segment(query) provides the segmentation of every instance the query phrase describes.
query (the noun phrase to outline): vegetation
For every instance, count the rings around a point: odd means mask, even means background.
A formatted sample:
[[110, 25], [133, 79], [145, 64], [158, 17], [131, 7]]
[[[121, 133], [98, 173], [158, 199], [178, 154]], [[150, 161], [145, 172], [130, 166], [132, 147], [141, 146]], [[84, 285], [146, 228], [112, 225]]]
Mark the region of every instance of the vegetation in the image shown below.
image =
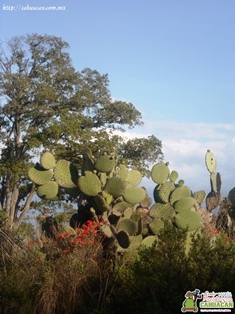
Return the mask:
[[[64, 314], [163, 313], [173, 314], [180, 311], [186, 291], [197, 289], [204, 291], [230, 292], [235, 296], [235, 188], [231, 189], [226, 199], [221, 199], [221, 175], [216, 172], [216, 158], [210, 150], [206, 151], [205, 162], [210, 175], [211, 191], [206, 195], [205, 191], [192, 192], [178, 177], [177, 170], [170, 171], [169, 163], [157, 162], [149, 172], [148, 163], [162, 158], [161, 143], [154, 137], [125, 141], [108, 130], [114, 130], [120, 126], [141, 124], [141, 115], [132, 104], [112, 100], [107, 89], [107, 76], [102, 76], [96, 71], [86, 69], [80, 73], [75, 71], [65, 50], [69, 46], [58, 37], [33, 35], [11, 39], [8, 44], [11, 53], [9, 58], [2, 50], [0, 62], [1, 66], [1, 91], [6, 100], [0, 112], [2, 152], [0, 162], [1, 193], [0, 198], [0, 313]], [[153, 193], [154, 205], [145, 188], [140, 186], [143, 174], [148, 174], [156, 184]], [[44, 213], [35, 218], [35, 229], [22, 219], [31, 207]], [[35, 165], [31, 162], [32, 153], [41, 147], [44, 151]], [[64, 202], [68, 211], [52, 214], [53, 209]], [[219, 207], [219, 215], [213, 215], [212, 210]], [[34, 194], [42, 200], [36, 203], [33, 199]], [[205, 200], [206, 208], [202, 207]]]
[[148, 163], [155, 162], [162, 157], [161, 142], [153, 135], [147, 138], [130, 140], [126, 142], [123, 137], [115, 135], [114, 130], [143, 124], [140, 113], [133, 104], [122, 101], [112, 100], [108, 86], [108, 74], [101, 75], [98, 71], [87, 68], [78, 73], [73, 67], [68, 52], [69, 45], [59, 37], [44, 35], [33, 34], [13, 38], [1, 44], [0, 59], [0, 94], [2, 103], [0, 107], [0, 145], [1, 149], [0, 170], [0, 210], [5, 211], [6, 227], [10, 230], [17, 229], [23, 220], [30, 208], [39, 208], [43, 205], [35, 203], [35, 185], [29, 182], [27, 174], [32, 159], [39, 149], [52, 151], [56, 157], [63, 158], [73, 161], [76, 165], [80, 165], [82, 153], [88, 142], [94, 154], [99, 153], [98, 147], [114, 152], [118, 155], [122, 154], [134, 168], [141, 168], [143, 174], [149, 175]]

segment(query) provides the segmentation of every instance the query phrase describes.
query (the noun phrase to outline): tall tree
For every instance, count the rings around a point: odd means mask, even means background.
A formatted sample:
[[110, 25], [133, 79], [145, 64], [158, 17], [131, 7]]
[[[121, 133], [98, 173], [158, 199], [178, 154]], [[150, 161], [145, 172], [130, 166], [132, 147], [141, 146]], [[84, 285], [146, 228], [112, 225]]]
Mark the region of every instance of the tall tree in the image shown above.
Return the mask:
[[10, 229], [18, 228], [24, 217], [30, 208], [35, 192], [35, 185], [29, 183], [27, 177], [27, 171], [37, 150], [52, 150], [59, 158], [64, 157], [78, 163], [84, 147], [92, 146], [95, 154], [95, 147], [101, 147], [108, 150], [113, 150], [118, 154], [122, 153], [135, 167], [140, 167], [143, 160], [142, 169], [147, 174], [146, 168], [148, 161], [153, 162], [162, 157], [161, 142], [153, 136], [146, 139], [129, 140], [127, 144], [122, 137], [115, 134], [113, 130], [128, 126], [132, 128], [137, 125], [143, 124], [140, 112], [135, 108], [133, 104], [121, 101], [113, 101], [108, 88], [109, 82], [107, 74], [101, 75], [98, 71], [87, 68], [80, 72], [74, 69], [68, 52], [69, 45], [59, 37], [35, 34], [15, 37], [0, 45], [0, 94], [1, 98], [0, 113], [0, 146], [1, 150], [0, 169], [0, 210], [5, 212], [6, 218], [6, 226]]

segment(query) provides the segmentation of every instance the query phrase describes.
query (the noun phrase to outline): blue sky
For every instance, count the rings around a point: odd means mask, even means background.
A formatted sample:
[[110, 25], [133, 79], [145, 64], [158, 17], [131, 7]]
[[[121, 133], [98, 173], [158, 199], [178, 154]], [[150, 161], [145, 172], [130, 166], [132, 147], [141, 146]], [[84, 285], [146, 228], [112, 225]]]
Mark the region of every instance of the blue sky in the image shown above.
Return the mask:
[[[222, 189], [223, 196], [227, 196], [228, 191], [235, 186], [235, 33], [235, 0], [90, 0], [1, 0], [0, 19], [0, 39], [4, 40], [13, 36], [34, 32], [59, 36], [70, 44], [70, 53], [74, 67], [78, 70], [88, 67], [109, 75], [112, 98], [131, 101], [142, 114], [145, 125], [126, 132], [129, 137], [154, 135], [162, 141], [165, 161], [169, 161], [171, 170], [178, 170], [180, 177], [194, 191], [202, 189], [210, 192], [209, 174], [205, 166], [204, 157], [208, 148], [217, 155], [217, 171], [221, 173], [223, 182]], [[65, 11], [35, 11], [18, 9], [28, 5], [28, 6], [66, 6]], [[153, 183], [144, 181], [150, 190], [154, 187]], [[2, 9], [11, 6], [18, 8], [12, 11]]]

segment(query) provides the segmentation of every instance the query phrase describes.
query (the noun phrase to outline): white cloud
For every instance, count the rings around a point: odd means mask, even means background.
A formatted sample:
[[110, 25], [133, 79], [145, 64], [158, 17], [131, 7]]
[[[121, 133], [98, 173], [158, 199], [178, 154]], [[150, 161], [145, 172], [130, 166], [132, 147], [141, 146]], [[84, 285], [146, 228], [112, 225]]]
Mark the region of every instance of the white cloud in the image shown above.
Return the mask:
[[[140, 137], [146, 137], [153, 134], [162, 141], [162, 148], [164, 155], [164, 160], [170, 162], [169, 166], [170, 170], [176, 170], [179, 174], [179, 178], [184, 180], [186, 184], [194, 191], [203, 189], [210, 193], [210, 175], [205, 164], [205, 155], [208, 148], [215, 154], [217, 161], [217, 171], [221, 173], [222, 179], [222, 195], [227, 197], [229, 190], [235, 186], [235, 139], [234, 134], [235, 128], [235, 124], [217, 123], [183, 123], [175, 121], [155, 121], [145, 121], [144, 127], [137, 127], [133, 132], [129, 130], [123, 134], [129, 138]], [[150, 182], [146, 183], [149, 188], [156, 186]]]

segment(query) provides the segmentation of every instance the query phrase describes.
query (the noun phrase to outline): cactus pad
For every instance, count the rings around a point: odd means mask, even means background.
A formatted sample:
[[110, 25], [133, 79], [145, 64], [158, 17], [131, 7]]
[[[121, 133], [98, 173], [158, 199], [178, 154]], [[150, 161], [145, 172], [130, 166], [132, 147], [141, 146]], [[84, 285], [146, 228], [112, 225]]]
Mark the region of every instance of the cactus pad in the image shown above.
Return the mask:
[[121, 247], [126, 249], [127, 248], [130, 246], [130, 238], [127, 232], [123, 230], [122, 230], [120, 231], [119, 231], [116, 237], [117, 237], [117, 240], [119, 244]]
[[216, 172], [216, 159], [214, 154], [209, 150], [207, 150], [207, 152], [205, 156], [205, 160], [206, 166], [208, 170], [210, 173], [215, 172]]
[[131, 219], [127, 218], [124, 218], [120, 220], [119, 221], [117, 225], [117, 229], [118, 231], [123, 230], [127, 232], [131, 236], [135, 234], [136, 232], [137, 227], [135, 222]]
[[35, 183], [39, 185], [45, 184], [46, 182], [50, 181], [53, 176], [53, 172], [50, 170], [44, 169], [38, 162], [35, 166], [29, 169], [28, 174], [29, 178]]
[[184, 197], [188, 197], [191, 196], [192, 193], [190, 189], [186, 186], [180, 186], [178, 187], [174, 190], [172, 192], [170, 196], [170, 201], [171, 205], [174, 205], [175, 202]]
[[95, 209], [97, 209], [97, 214], [101, 214], [110, 209], [108, 205], [105, 200], [101, 195], [98, 194], [94, 196], [94, 200], [96, 207]]
[[222, 180], [220, 173], [217, 173], [216, 176], [216, 188], [218, 193], [220, 193], [221, 192]]
[[57, 162], [55, 166], [54, 175], [55, 179], [59, 186], [66, 188], [74, 188], [76, 185], [77, 187], [78, 176], [78, 172], [76, 166], [70, 162], [66, 160], [62, 159]]
[[55, 159], [53, 154], [49, 152], [46, 152], [42, 154], [40, 158], [40, 162], [43, 168], [48, 169], [54, 168], [55, 166]]
[[135, 188], [131, 188], [125, 191], [123, 195], [123, 199], [127, 202], [131, 204], [137, 204], [144, 200], [146, 196], [146, 192], [143, 188], [137, 187], [133, 187]]
[[37, 191], [37, 195], [42, 199], [52, 199], [56, 197], [58, 192], [58, 184], [54, 181], [48, 181], [48, 182], [38, 187]]
[[141, 247], [149, 248], [153, 246], [153, 245], [157, 243], [157, 239], [156, 236], [147, 236], [147, 237], [143, 239], [141, 243]]
[[108, 179], [104, 189], [115, 198], [121, 197], [124, 192], [126, 188], [126, 182], [122, 179], [118, 177], [113, 177], [109, 179]]
[[100, 157], [99, 157], [97, 161], [95, 163], [95, 169], [101, 172], [108, 173], [112, 171], [115, 165], [115, 161], [114, 158], [108, 155], [104, 155]]
[[169, 198], [171, 193], [175, 188], [175, 184], [173, 182], [169, 181], [168, 181], [164, 183], [163, 183], [160, 188], [159, 191], [159, 197], [163, 203], [165, 203], [169, 202]]
[[117, 202], [113, 207], [113, 211], [118, 212], [116, 211], [120, 212], [124, 212], [124, 210], [128, 208], [130, 205], [130, 204], [124, 201], [120, 201], [122, 202]]
[[177, 180], [178, 176], [178, 172], [174, 171], [172, 171], [170, 175], [170, 180], [171, 182], [175, 182]]
[[206, 197], [206, 192], [203, 190], [202, 190], [195, 192], [193, 195], [193, 196], [196, 200], [199, 205], [201, 205], [205, 199]]
[[151, 171], [151, 177], [154, 182], [158, 184], [162, 184], [162, 183], [166, 182], [169, 176], [169, 170], [168, 165], [167, 165], [162, 162], [160, 162], [153, 166], [153, 167]]
[[196, 201], [196, 199], [195, 198], [188, 196], [190, 197], [184, 197], [180, 199], [174, 203], [174, 207], [176, 212], [180, 212], [185, 210], [189, 210], [195, 205]]
[[81, 191], [85, 194], [89, 196], [94, 196], [101, 192], [101, 183], [97, 176], [93, 173], [89, 171], [86, 171], [84, 176], [81, 176], [78, 181], [78, 184]]
[[137, 170], [131, 170], [130, 172], [129, 170], [127, 177], [126, 176], [126, 181], [130, 183], [134, 186], [136, 186], [141, 182], [142, 178], [142, 174]]
[[173, 217], [175, 214], [174, 208], [169, 204], [156, 203], [151, 207], [149, 211], [149, 215], [153, 218], [157, 217], [160, 218], [168, 219]]
[[186, 211], [183, 211], [179, 213], [175, 216], [175, 220], [174, 220], [177, 227], [181, 229], [188, 229], [188, 231], [192, 231], [197, 229], [202, 226], [201, 221], [201, 216], [196, 212], [194, 212], [190, 210]]
[[160, 234], [160, 232], [164, 227], [164, 222], [162, 220], [157, 217], [156, 216], [153, 220], [153, 221], [150, 222], [149, 227], [153, 234], [158, 235]]

